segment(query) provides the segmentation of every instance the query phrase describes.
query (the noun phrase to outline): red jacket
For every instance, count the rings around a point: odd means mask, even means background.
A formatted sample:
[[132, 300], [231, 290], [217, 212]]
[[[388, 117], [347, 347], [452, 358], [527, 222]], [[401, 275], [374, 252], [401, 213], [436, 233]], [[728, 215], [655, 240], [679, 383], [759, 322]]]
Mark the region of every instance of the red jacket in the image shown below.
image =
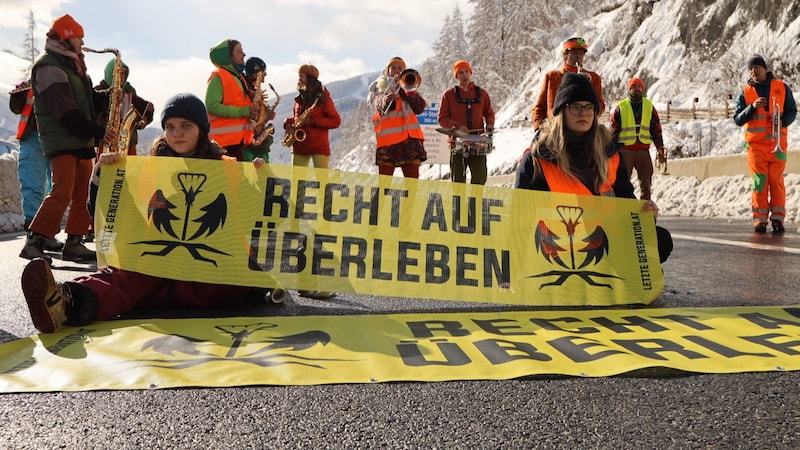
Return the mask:
[[[463, 126], [469, 130], [480, 130], [480, 132], [486, 132], [494, 128], [495, 114], [489, 94], [484, 90], [477, 87], [473, 82], [467, 89], [458, 88], [458, 96], [455, 86], [445, 91], [442, 97], [438, 115], [438, 122], [441, 127], [459, 129]], [[480, 96], [478, 99], [478, 89], [480, 89]], [[471, 120], [467, 119], [471, 114]]]
[[[305, 132], [306, 138], [301, 142], [296, 140], [292, 146], [294, 154], [307, 155], [331, 155], [329, 136], [329, 130], [337, 128], [341, 125], [341, 119], [328, 90], [324, 87], [322, 97], [303, 122], [299, 128]], [[287, 120], [287, 123], [294, 123], [310, 105], [303, 104], [299, 95], [295, 99], [293, 117]]]

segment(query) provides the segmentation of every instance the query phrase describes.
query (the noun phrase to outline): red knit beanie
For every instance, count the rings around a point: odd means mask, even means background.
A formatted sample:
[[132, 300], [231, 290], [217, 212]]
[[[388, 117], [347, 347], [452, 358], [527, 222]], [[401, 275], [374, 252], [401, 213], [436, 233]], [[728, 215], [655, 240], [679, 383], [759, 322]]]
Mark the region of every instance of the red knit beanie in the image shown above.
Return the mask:
[[629, 90], [635, 85], [639, 85], [643, 90], [645, 88], [645, 84], [643, 80], [637, 77], [633, 77], [628, 81], [627, 86]]
[[62, 40], [66, 40], [72, 38], [80, 38], [84, 37], [84, 31], [82, 26], [75, 21], [69, 14], [66, 14], [54, 20], [51, 26], [51, 30], [57, 33]]

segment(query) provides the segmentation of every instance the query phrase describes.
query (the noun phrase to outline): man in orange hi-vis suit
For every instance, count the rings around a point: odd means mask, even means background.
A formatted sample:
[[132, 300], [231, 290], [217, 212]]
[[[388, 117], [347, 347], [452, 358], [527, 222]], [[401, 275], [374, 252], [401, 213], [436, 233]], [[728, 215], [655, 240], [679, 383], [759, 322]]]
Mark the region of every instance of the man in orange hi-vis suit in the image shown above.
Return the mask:
[[784, 175], [787, 156], [787, 127], [794, 122], [797, 112], [796, 104], [791, 89], [782, 81], [777, 79], [771, 71], [767, 71], [767, 64], [762, 56], [756, 54], [748, 60], [748, 69], [751, 77], [737, 99], [734, 120], [737, 125], [744, 127], [745, 146], [748, 156], [749, 171], [752, 178], [752, 207], [754, 231], [758, 233], [766, 233], [769, 219], [774, 233], [783, 233], [785, 229], [783, 224], [786, 213]]

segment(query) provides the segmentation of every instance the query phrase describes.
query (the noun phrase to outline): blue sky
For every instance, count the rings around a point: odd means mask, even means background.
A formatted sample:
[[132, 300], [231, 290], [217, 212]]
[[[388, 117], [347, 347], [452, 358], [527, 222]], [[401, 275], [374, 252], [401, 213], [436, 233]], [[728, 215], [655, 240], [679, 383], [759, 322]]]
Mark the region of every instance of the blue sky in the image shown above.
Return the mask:
[[[130, 80], [142, 97], [154, 102], [158, 111], [166, 98], [178, 92], [193, 92], [202, 98], [208, 76], [213, 69], [208, 59], [208, 49], [227, 37], [240, 40], [247, 56], [258, 56], [267, 62], [267, 79], [281, 95], [295, 90], [298, 66], [309, 62], [320, 68], [320, 78], [324, 83], [382, 69], [392, 56], [402, 56], [412, 68], [431, 54], [430, 44], [439, 36], [445, 17], [459, 6], [465, 18], [471, 14], [472, 8], [467, 0], [404, 0], [400, 2], [379, 2], [363, 0], [228, 0], [221, 1], [197, 0], [141, 0], [136, 2], [109, 0], [62, 1], [58, 0], [0, 0], [0, 41], [3, 49], [16, 49], [22, 44], [26, 31], [28, 11], [32, 10], [37, 21], [36, 37], [38, 48], [42, 48], [45, 34], [53, 18], [69, 12], [85, 29], [85, 47], [96, 49], [111, 47], [119, 49], [124, 60], [131, 68]], [[4, 52], [0, 56], [0, 87], [7, 90], [24, 78], [20, 61]], [[87, 54], [87, 63], [93, 82], [101, 80], [103, 68], [112, 55]]]

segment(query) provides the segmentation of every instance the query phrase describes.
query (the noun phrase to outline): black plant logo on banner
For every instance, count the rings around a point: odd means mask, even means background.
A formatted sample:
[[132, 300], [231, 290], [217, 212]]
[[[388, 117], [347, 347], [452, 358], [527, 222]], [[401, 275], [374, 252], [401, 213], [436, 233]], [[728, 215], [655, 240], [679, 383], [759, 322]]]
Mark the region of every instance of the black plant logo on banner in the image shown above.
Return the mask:
[[[202, 212], [198, 217], [193, 219], [191, 215], [196, 202], [204, 192], [202, 188], [207, 180], [207, 175], [199, 173], [178, 173], [177, 179], [181, 187], [182, 197], [178, 203], [183, 203], [184, 211], [172, 211], [178, 209], [175, 203], [166, 198], [162, 190], [158, 189], [152, 196], [148, 205], [148, 218], [160, 233], [168, 235], [173, 240], [167, 239], [133, 242], [134, 245], [149, 245], [163, 247], [158, 251], [144, 251], [142, 255], [166, 256], [177, 247], [185, 247], [195, 260], [209, 262], [217, 266], [216, 261], [202, 255], [201, 251], [231, 256], [226, 253], [203, 243], [194, 243], [190, 242], [205, 236], [210, 236], [223, 227], [227, 216], [227, 204], [225, 195], [220, 192], [213, 201], [198, 209]], [[180, 235], [175, 231], [176, 225], [181, 227]], [[183, 212], [182, 218], [174, 213]]]
[[[559, 266], [565, 270], [553, 270], [528, 277], [531, 278], [558, 277], [554, 281], [542, 284], [539, 289], [549, 286], [561, 286], [573, 275], [582, 279], [589, 285], [613, 289], [610, 284], [599, 283], [595, 278], [621, 278], [616, 276], [588, 270], [583, 270], [589, 266], [593, 266], [600, 262], [609, 253], [609, 244], [607, 236], [602, 227], [598, 225], [593, 232], [580, 241], [586, 244], [576, 250], [575, 245], [577, 227], [584, 212], [583, 208], [572, 206], [559, 206], [555, 209], [561, 218], [560, 223], [564, 225], [569, 241], [569, 248], [565, 249], [556, 242], [562, 238], [550, 229], [545, 222], [540, 220], [537, 225], [535, 233], [535, 242], [536, 250], [549, 264]], [[583, 254], [583, 260], [578, 266], [576, 260]], [[569, 262], [565, 262], [563, 258], [568, 258]]]
[[211, 363], [234, 362], [263, 367], [270, 367], [289, 364], [325, 369], [320, 363], [326, 361], [343, 361], [337, 359], [315, 358], [302, 355], [305, 350], [327, 345], [332, 338], [326, 332], [319, 330], [311, 330], [292, 335], [276, 336], [265, 331], [278, 326], [271, 323], [249, 323], [251, 324], [214, 326], [220, 337], [212, 342], [202, 338], [177, 334], [169, 334], [148, 340], [141, 347], [142, 352], [149, 350], [165, 356], [161, 359], [142, 359], [137, 362], [152, 366], [168, 369], [187, 369]]

